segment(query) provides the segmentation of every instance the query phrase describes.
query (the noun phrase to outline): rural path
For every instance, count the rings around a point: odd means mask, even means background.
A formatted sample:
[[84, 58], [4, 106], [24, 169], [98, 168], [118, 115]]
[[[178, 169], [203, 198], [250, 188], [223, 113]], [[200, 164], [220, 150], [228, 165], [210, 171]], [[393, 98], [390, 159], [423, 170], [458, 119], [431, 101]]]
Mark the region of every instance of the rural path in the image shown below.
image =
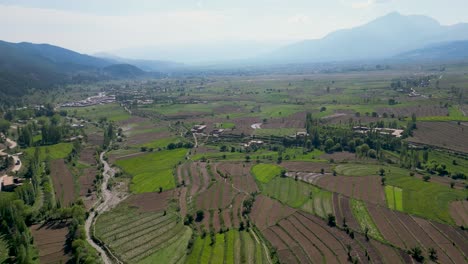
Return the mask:
[[[126, 198], [125, 195], [120, 195], [115, 192], [111, 192], [108, 188], [108, 182], [110, 178], [114, 177], [115, 172], [110, 166], [104, 158], [105, 152], [100, 153], [100, 162], [104, 165], [103, 177], [103, 181], [101, 186], [102, 202], [98, 205], [94, 211], [90, 212], [89, 216], [86, 221], [85, 226], [86, 234], [88, 243], [99, 252], [103, 260], [104, 264], [121, 263], [116, 256], [113, 255], [105, 246], [101, 246], [95, 243], [95, 242], [91, 237], [91, 229], [97, 217], [96, 213], [100, 214], [104, 212], [117, 205], [121, 201]], [[112, 256], [112, 261], [107, 254], [108, 252]]]
[[[5, 156], [12, 157], [14, 161], [13, 163], [14, 165], [11, 171], [11, 172], [15, 173], [21, 170], [22, 164], [21, 160], [19, 158], [19, 154], [15, 154], [11, 155], [5, 152], [4, 153], [5, 149], [1, 149], [0, 152], [0, 156]], [[9, 149], [13, 149], [17, 147], [17, 142], [14, 141], [9, 138], [5, 137], [5, 135], [1, 134], [0, 136], [4, 138]], [[9, 176], [6, 174], [0, 176], [0, 186], [1, 186], [3, 179], [4, 176]], [[1, 187], [0, 190], [1, 192]]]
[[197, 148], [198, 147], [198, 143], [196, 135], [195, 134], [197, 133], [193, 133], [193, 137], [194, 137], [195, 144], [194, 148]]

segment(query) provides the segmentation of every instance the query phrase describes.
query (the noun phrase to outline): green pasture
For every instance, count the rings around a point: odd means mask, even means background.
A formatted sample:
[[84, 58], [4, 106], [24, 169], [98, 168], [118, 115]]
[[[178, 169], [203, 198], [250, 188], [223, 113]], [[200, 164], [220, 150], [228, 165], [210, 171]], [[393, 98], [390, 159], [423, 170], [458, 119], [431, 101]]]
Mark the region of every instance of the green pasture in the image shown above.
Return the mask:
[[[60, 144], [56, 144], [47, 146], [42, 146], [38, 147], [39, 151], [39, 159], [42, 161], [46, 160], [46, 158], [50, 158], [50, 160], [52, 160], [66, 158], [72, 150], [72, 143], [58, 143]], [[31, 147], [26, 149], [25, 148], [24, 153], [29, 157], [33, 157], [35, 152], [35, 147]]]
[[368, 229], [368, 234], [373, 237], [379, 240], [384, 241], [383, 237], [379, 231], [368, 211], [364, 202], [352, 199], [351, 200], [351, 206], [353, 214], [360, 226], [362, 232], [365, 232], [366, 228]]
[[312, 213], [324, 218], [330, 213], [333, 213], [332, 193], [328, 191], [319, 188], [315, 186], [301, 181], [297, 181], [291, 178], [277, 177], [271, 180], [267, 183], [261, 184], [261, 190], [263, 194], [280, 201], [283, 203], [295, 208], [301, 209], [307, 212]]
[[[397, 211], [400, 207], [405, 212], [441, 222], [455, 224], [449, 213], [449, 206], [450, 202], [457, 200], [465, 199], [467, 194], [462, 190], [452, 189], [448, 186], [433, 182], [425, 182], [419, 178], [410, 176], [409, 170], [393, 166], [386, 165], [364, 164], [347, 164], [343, 167], [337, 166], [337, 170], [345, 175], [351, 176], [372, 175], [376, 175], [381, 167], [385, 169], [386, 184], [392, 186], [402, 189], [402, 194], [398, 191], [393, 193], [394, 206]], [[392, 194], [388, 192], [387, 200], [392, 200]], [[399, 202], [401, 195], [402, 197], [402, 203]]]
[[175, 188], [175, 181], [173, 173], [175, 166], [181, 161], [182, 161], [187, 151], [186, 149], [177, 149], [175, 150], [167, 150], [154, 152], [134, 157], [123, 159], [116, 161], [116, 165], [123, 169], [124, 171], [132, 176], [132, 180], [130, 190], [135, 193], [153, 192], [159, 190], [160, 186], [164, 190]]
[[281, 175], [282, 168], [280, 166], [272, 164], [258, 164], [254, 166], [253, 166], [251, 170], [256, 179], [262, 183], [267, 183], [273, 179], [274, 178]]
[[103, 105], [98, 105], [83, 107], [64, 108], [68, 113], [69, 115], [79, 117], [88, 120], [98, 121], [102, 118], [106, 118], [108, 120], [117, 122], [126, 120], [130, 118], [130, 114], [123, 109], [120, 105], [116, 104], [105, 104]]

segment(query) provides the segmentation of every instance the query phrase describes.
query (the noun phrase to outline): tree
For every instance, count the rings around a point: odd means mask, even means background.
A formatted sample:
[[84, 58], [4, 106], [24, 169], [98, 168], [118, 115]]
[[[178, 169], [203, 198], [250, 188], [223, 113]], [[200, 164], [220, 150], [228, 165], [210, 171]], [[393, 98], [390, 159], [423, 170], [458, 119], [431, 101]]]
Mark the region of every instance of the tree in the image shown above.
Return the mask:
[[381, 184], [384, 185], [386, 184], [386, 179], [387, 178], [383, 177], [381, 179]]
[[379, 171], [379, 175], [381, 176], [385, 176], [385, 169], [384, 168], [380, 168]]
[[197, 222], [201, 222], [203, 220], [204, 216], [204, 212], [202, 210], [198, 210], [196, 213], [196, 216], [195, 221]]
[[288, 176], [286, 175], [287, 171], [283, 169], [281, 171], [281, 175], [280, 176], [284, 178], [284, 177]]
[[428, 249], [429, 255], [429, 259], [430, 257], [431, 261], [436, 262], [438, 258], [437, 253], [437, 251], [433, 248], [432, 247]]
[[332, 214], [328, 214], [327, 217], [327, 221], [328, 225], [332, 227], [336, 226], [336, 219], [334, 215]]
[[0, 119], [0, 132], [4, 134], [8, 133], [7, 132], [10, 127], [10, 122], [4, 119]]
[[420, 247], [414, 247], [410, 249], [408, 253], [414, 258], [412, 259], [414, 259], [419, 262], [423, 262], [424, 261], [424, 257], [422, 253], [422, 251]]

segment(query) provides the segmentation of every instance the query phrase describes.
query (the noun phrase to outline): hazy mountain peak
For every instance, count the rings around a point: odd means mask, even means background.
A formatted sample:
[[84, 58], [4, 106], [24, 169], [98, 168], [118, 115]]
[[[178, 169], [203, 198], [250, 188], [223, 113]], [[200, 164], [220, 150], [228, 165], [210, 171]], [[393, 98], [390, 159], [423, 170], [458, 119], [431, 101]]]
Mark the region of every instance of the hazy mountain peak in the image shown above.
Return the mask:
[[308, 40], [296, 43], [282, 48], [264, 57], [266, 60], [282, 62], [316, 62], [346, 60], [364, 60], [390, 57], [403, 52], [423, 47], [438, 42], [468, 39], [468, 24], [459, 24], [452, 26], [441, 26], [439, 22], [433, 18], [421, 15], [403, 15], [397, 12], [393, 12], [360, 26], [354, 28], [339, 30], [331, 33], [321, 39], [315, 40]]

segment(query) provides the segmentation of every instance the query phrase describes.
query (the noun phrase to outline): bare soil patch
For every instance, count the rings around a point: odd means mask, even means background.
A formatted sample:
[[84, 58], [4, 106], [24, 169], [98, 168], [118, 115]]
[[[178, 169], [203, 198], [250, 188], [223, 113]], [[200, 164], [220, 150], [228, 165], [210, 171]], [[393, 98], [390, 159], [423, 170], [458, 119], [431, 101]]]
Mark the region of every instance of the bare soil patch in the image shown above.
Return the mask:
[[93, 166], [97, 164], [96, 155], [95, 157], [96, 152], [95, 148], [91, 147], [89, 147], [82, 149], [80, 153], [80, 157], [79, 161], [85, 164]]
[[417, 122], [417, 129], [413, 131], [413, 136], [407, 140], [412, 143], [428, 145], [456, 151], [461, 152], [468, 153], [468, 122], [463, 122], [459, 125], [455, 122]]
[[464, 200], [462, 201], [455, 201], [450, 204], [450, 214], [458, 226], [463, 226], [467, 227], [468, 225], [468, 201]]
[[376, 204], [385, 205], [385, 195], [384, 190], [381, 184], [380, 178], [377, 176], [362, 176], [358, 177], [344, 176], [334, 176], [327, 174], [322, 177], [320, 177], [316, 183], [319, 186], [325, 189], [358, 199], [363, 200], [367, 202]]
[[331, 172], [331, 167], [329, 163], [319, 162], [311, 162], [291, 161], [285, 161], [287, 162], [282, 162], [280, 165], [289, 171], [300, 172], [316, 172], [316, 173], [320, 172], [322, 168], [327, 172]]
[[68, 223], [64, 222], [48, 222], [50, 223], [40, 224], [34, 225], [30, 227], [32, 234], [34, 238], [34, 243], [39, 251], [39, 258], [41, 263], [66, 263], [72, 259], [71, 249], [66, 245], [67, 236], [69, 232]]
[[357, 157], [355, 153], [348, 152], [344, 151], [345, 152], [336, 152], [329, 154], [328, 153], [324, 154], [319, 157], [321, 159], [331, 160], [332, 159], [336, 162], [350, 161], [354, 161], [357, 160]]
[[94, 180], [96, 179], [97, 172], [98, 173], [96, 168], [92, 167], [90, 168], [85, 168], [83, 171], [83, 175], [79, 176], [80, 192], [80, 196], [88, 196], [97, 190], [96, 189], [94, 184]]
[[160, 139], [167, 138], [171, 136], [170, 132], [165, 131], [163, 132], [151, 132], [136, 134], [129, 135], [126, 139], [126, 144], [129, 145], [138, 145], [143, 144], [154, 141]]
[[258, 195], [254, 203], [250, 217], [257, 227], [261, 230], [274, 225], [280, 220], [294, 213], [297, 210], [284, 205], [277, 201], [263, 195]]
[[156, 192], [149, 193], [137, 194], [130, 196], [125, 202], [129, 204], [130, 206], [134, 206], [138, 207], [140, 211], [147, 212], [158, 212], [166, 209], [170, 201], [174, 196], [174, 190], [165, 191], [160, 193]]
[[418, 117], [435, 116], [447, 116], [449, 112], [448, 113], [448, 108], [442, 107], [438, 105], [413, 105], [415, 106], [395, 107], [389, 107], [381, 108], [377, 109], [377, 114], [381, 115], [386, 112], [389, 116], [393, 113], [395, 117], [411, 117], [413, 113]]
[[87, 142], [92, 145], [97, 146], [101, 146], [104, 142], [104, 137], [102, 133], [100, 133], [94, 132], [96, 133], [91, 133], [87, 135]]
[[59, 159], [51, 161], [51, 175], [54, 187], [55, 193], [56, 198], [60, 200], [63, 206], [69, 205], [74, 202], [75, 198], [75, 194], [73, 177], [63, 159]]
[[221, 174], [220, 176], [226, 178], [231, 178], [234, 188], [240, 191], [250, 193], [258, 191], [257, 185], [251, 173], [251, 168], [252, 164], [248, 163], [233, 163], [223, 162], [215, 165], [215, 170]]

